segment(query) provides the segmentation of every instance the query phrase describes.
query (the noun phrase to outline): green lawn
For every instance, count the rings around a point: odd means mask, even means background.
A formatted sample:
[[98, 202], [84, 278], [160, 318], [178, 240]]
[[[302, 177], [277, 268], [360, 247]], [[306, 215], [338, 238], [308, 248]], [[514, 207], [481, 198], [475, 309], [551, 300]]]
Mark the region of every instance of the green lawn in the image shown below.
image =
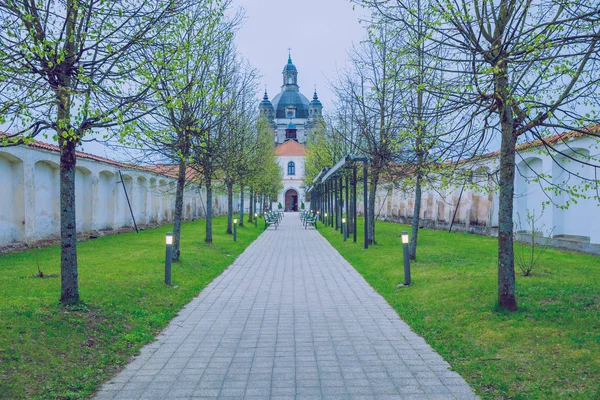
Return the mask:
[[476, 390], [481, 397], [487, 399], [600, 399], [600, 257], [550, 249], [544, 254], [539, 265], [530, 277], [517, 276], [517, 298], [519, 310], [512, 314], [497, 310], [496, 238], [421, 229], [419, 236], [418, 261], [412, 264], [413, 286], [396, 290], [396, 284], [404, 282], [402, 250], [399, 234], [409, 226], [377, 222], [377, 245], [362, 250], [362, 226], [359, 226], [359, 243], [345, 242], [338, 232], [319, 224], [319, 230], [358, 271], [388, 302], [404, 320], [453, 366]]
[[[164, 226], [156, 229], [104, 237], [78, 244], [80, 295], [87, 305], [78, 310], [62, 308], [58, 303], [60, 292], [60, 278], [31, 278], [37, 271], [35, 250], [0, 256], [2, 283], [0, 287], [0, 398], [82, 398], [90, 396], [104, 380], [120, 369], [144, 344], [150, 342], [177, 312], [228, 266], [263, 230], [250, 224], [238, 229], [238, 242], [234, 243], [231, 235], [225, 235], [226, 218], [221, 217], [214, 220], [214, 245], [204, 244], [204, 219], [182, 224], [182, 262], [173, 265], [173, 287], [164, 286], [165, 233], [173, 226]], [[44, 274], [59, 274], [59, 246], [37, 249], [37, 258]]]

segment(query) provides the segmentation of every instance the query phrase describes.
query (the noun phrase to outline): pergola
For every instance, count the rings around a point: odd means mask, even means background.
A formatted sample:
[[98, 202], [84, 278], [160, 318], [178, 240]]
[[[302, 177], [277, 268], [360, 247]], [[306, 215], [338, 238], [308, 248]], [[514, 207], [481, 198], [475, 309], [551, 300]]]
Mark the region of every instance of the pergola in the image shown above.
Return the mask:
[[346, 229], [353, 234], [353, 241], [357, 243], [357, 163], [363, 163], [363, 189], [364, 197], [363, 201], [364, 211], [364, 248], [368, 249], [368, 212], [367, 159], [350, 155], [346, 155], [330, 168], [323, 168], [306, 191], [311, 194], [310, 209], [317, 214], [320, 221], [338, 230], [343, 234], [342, 221], [344, 210], [346, 214]]

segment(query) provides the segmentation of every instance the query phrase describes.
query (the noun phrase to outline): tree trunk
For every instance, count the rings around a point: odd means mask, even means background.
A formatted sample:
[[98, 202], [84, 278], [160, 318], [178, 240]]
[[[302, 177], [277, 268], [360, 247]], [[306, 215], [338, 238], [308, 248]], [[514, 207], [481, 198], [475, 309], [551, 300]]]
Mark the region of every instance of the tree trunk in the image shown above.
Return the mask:
[[207, 204], [206, 211], [206, 217], [205, 240], [206, 243], [213, 243], [212, 232], [213, 213], [212, 202], [212, 185], [211, 178], [207, 176], [206, 181], [206, 200]]
[[377, 189], [379, 175], [379, 171], [373, 169], [371, 175], [371, 183], [369, 189], [368, 220], [368, 244], [375, 244], [375, 204]]
[[508, 101], [508, 72], [504, 69], [496, 77], [496, 92], [502, 100], [499, 106], [499, 114], [502, 131], [500, 162], [500, 184], [499, 207], [498, 246], [498, 303], [500, 308], [510, 311], [517, 311], [515, 284], [513, 234], [513, 217], [516, 140], [513, 130], [514, 124], [511, 106]]
[[420, 213], [422, 197], [422, 179], [420, 170], [419, 161], [417, 161], [417, 170], [415, 192], [415, 200], [413, 212], [413, 216], [411, 229], [410, 246], [409, 252], [411, 260], [416, 260], [416, 254], [418, 234], [419, 227], [420, 221]]
[[253, 223], [254, 213], [254, 197], [255, 195], [253, 191], [251, 190], [250, 194], [249, 203], [249, 217], [248, 222]]
[[226, 233], [229, 234], [233, 234], [232, 226], [233, 206], [233, 182], [229, 179], [226, 180], [227, 194], [227, 226]]
[[176, 192], [173, 234], [173, 240], [172, 261], [179, 261], [180, 251], [180, 246], [181, 226], [183, 211], [183, 204], [184, 190], [186, 178], [186, 161], [180, 158]]
[[240, 215], [239, 222], [239, 226], [242, 227], [244, 226], [244, 186], [242, 185], [240, 185], [240, 209], [239, 211]]
[[[60, 216], [61, 248], [61, 296], [60, 300], [62, 304], [75, 304], [79, 302], [78, 279], [78, 270], [76, 244], [76, 216], [75, 187], [76, 155], [75, 151], [77, 142], [72, 138], [64, 139], [60, 138]], [[59, 117], [59, 119], [65, 121], [65, 119]], [[59, 106], [59, 116], [61, 113]]]
[[[77, 140], [70, 131], [70, 94], [63, 88], [59, 88], [56, 93], [57, 107], [57, 133], [59, 138], [60, 154], [60, 231], [61, 253], [61, 294], [60, 301], [64, 304], [75, 304], [79, 302], [77, 253], [76, 248], [76, 211], [75, 188], [76, 160], [76, 150]], [[68, 83], [63, 86], [68, 88]], [[62, 137], [64, 132], [67, 137]]]

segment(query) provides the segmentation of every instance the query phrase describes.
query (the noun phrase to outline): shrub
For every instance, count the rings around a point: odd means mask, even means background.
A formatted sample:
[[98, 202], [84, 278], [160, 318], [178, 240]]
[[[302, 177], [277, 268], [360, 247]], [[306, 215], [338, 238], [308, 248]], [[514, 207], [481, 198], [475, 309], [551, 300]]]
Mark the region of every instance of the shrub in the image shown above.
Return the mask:
[[[526, 229], [522, 229], [519, 213], [519, 227], [518, 232], [530, 234], [530, 239], [516, 243], [514, 252], [515, 262], [524, 276], [530, 276], [534, 268], [538, 262], [542, 254], [544, 253], [551, 242], [552, 234], [554, 228], [545, 234], [542, 229], [546, 226], [539, 226], [539, 222], [543, 215], [544, 207], [538, 217], [534, 211], [527, 210], [526, 221]], [[517, 242], [516, 236], [514, 241]]]

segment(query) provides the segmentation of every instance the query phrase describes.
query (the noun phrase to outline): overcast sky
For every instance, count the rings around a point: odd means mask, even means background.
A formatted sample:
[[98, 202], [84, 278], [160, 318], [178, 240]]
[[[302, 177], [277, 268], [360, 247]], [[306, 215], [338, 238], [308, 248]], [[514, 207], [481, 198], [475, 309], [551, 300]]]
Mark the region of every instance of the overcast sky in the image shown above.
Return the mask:
[[[257, 100], [262, 97], [265, 84], [271, 100], [281, 90], [283, 66], [287, 63], [288, 48], [291, 48], [292, 59], [298, 70], [298, 82], [301, 92], [311, 100], [315, 86], [326, 112], [331, 105], [333, 98], [328, 81], [334, 79], [338, 69], [342, 69], [346, 64], [347, 54], [353, 43], [358, 43], [364, 36], [364, 26], [358, 22], [365, 12], [357, 7], [356, 11], [348, 0], [300, 0], [295, 2], [284, 0], [233, 0], [236, 8], [242, 7], [245, 11], [245, 17], [237, 38], [238, 51], [261, 73], [260, 91], [257, 95]], [[105, 149], [101, 143], [83, 143], [83, 151], [110, 158], [122, 158], [113, 151]]]
[[359, 17], [364, 15], [364, 11], [358, 9], [354, 10], [349, 0], [301, 0], [297, 1], [277, 0], [234, 0], [234, 5], [245, 8], [245, 20], [237, 39], [239, 52], [262, 73], [260, 97], [266, 84], [270, 99], [280, 92], [282, 83], [282, 71], [288, 56], [288, 48], [291, 48], [292, 59], [298, 70], [298, 82], [301, 92], [311, 100], [315, 84], [325, 110], [331, 105], [333, 97], [327, 81], [335, 78], [337, 69], [342, 69], [346, 63], [347, 53], [353, 42], [358, 42], [364, 37], [364, 28], [359, 22]]

